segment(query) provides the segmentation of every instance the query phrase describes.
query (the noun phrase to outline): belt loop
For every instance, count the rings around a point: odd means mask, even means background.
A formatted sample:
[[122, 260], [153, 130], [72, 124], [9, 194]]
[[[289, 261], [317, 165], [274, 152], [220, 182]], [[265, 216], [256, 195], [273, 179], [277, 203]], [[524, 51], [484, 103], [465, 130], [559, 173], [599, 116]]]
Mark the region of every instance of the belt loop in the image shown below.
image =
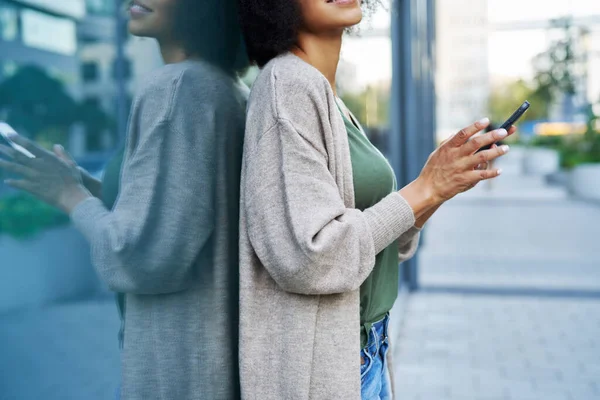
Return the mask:
[[386, 314], [386, 317], [382, 320], [381, 327], [381, 332], [380, 345], [382, 346], [386, 342], [388, 335], [387, 329], [388, 323], [388, 314]]
[[380, 346], [380, 342], [378, 333], [376, 328], [375, 325], [372, 325], [371, 328], [371, 334], [375, 342], [376, 346], [376, 351], [379, 352]]
[[388, 312], [384, 320], [383, 332], [386, 339], [389, 337], [389, 327], [390, 317], [390, 313]]

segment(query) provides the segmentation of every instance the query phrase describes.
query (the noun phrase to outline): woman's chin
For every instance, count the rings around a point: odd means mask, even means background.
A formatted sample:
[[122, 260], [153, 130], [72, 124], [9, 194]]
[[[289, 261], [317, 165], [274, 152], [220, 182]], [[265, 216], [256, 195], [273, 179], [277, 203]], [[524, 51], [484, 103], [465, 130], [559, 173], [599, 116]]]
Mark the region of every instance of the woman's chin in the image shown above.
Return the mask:
[[140, 21], [132, 19], [128, 21], [128, 30], [131, 35], [141, 37], [150, 37], [152, 36], [149, 29]]
[[360, 24], [363, 18], [363, 14], [361, 8], [356, 8], [358, 9], [348, 10], [340, 15], [340, 19], [343, 19], [343, 23], [345, 28], [350, 28]]

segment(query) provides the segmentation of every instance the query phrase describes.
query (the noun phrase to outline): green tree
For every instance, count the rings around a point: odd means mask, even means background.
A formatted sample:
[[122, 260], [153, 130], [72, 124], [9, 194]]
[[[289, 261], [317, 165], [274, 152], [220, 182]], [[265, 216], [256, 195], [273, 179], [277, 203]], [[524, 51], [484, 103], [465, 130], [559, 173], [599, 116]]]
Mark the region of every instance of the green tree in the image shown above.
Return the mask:
[[[69, 129], [77, 122], [85, 126], [89, 137], [100, 137], [99, 133], [114, 126], [112, 120], [97, 104], [86, 102], [80, 104], [70, 95], [62, 81], [49, 75], [41, 68], [34, 66], [26, 66], [18, 70], [14, 75], [0, 83], [0, 113], [19, 133], [35, 140], [44, 147], [48, 148], [55, 143], [67, 144]], [[0, 235], [7, 235], [18, 238], [28, 238], [43, 230], [69, 223], [69, 218], [53, 208], [30, 196], [21, 194], [0, 198]], [[0, 175], [5, 174], [0, 170]]]
[[586, 64], [584, 56], [578, 52], [578, 45], [585, 34], [584, 30], [574, 27], [572, 18], [562, 18], [553, 21], [550, 30], [560, 30], [560, 37], [551, 44], [547, 50], [535, 57], [533, 66], [535, 71], [534, 84], [536, 97], [543, 101], [548, 107], [555, 102], [562, 96], [573, 97], [577, 92], [578, 84], [581, 80], [585, 70]]
[[517, 80], [506, 84], [496, 85], [492, 88], [489, 101], [490, 113], [490, 117], [493, 121], [498, 123], [507, 119], [522, 102], [526, 100], [530, 100], [531, 106], [527, 113], [523, 116], [522, 121], [532, 121], [544, 119], [548, 118], [549, 105], [540, 95], [536, 90], [533, 85], [522, 80]]
[[36, 66], [26, 66], [19, 69], [14, 75], [0, 83], [0, 111], [6, 118], [7, 122], [24, 135], [36, 140], [41, 144], [47, 146], [54, 143], [67, 144], [69, 130], [74, 123], [82, 123], [86, 129], [91, 148], [96, 149], [101, 133], [109, 129], [114, 131], [114, 120], [97, 104], [86, 101], [79, 103], [68, 92], [63, 82], [51, 76], [44, 70]]
[[570, 18], [564, 18], [553, 21], [550, 29], [560, 31], [559, 38], [550, 45], [547, 50], [536, 56], [533, 62], [535, 74], [531, 83], [520, 80], [501, 86], [493, 88], [490, 98], [491, 115], [495, 121], [505, 120], [514, 110], [516, 106], [526, 99], [530, 100], [531, 108], [522, 120], [530, 120], [549, 119], [550, 107], [562, 96], [574, 96], [577, 92], [577, 86], [585, 68], [584, 59], [577, 51], [577, 44], [580, 40], [584, 32], [579, 29], [574, 28]]
[[67, 225], [69, 222], [69, 217], [56, 209], [46, 204], [27, 194], [19, 194], [7, 197], [0, 198], [0, 235], [6, 235], [18, 239], [28, 239], [45, 230]]
[[77, 120], [78, 106], [75, 100], [69, 95], [61, 81], [51, 77], [41, 68], [34, 66], [26, 66], [21, 68], [12, 76], [0, 84], [0, 109], [6, 117], [7, 122], [26, 135], [35, 139], [39, 133], [48, 130], [56, 130], [67, 132], [69, 127]]
[[345, 93], [341, 97], [348, 108], [356, 117], [363, 126], [368, 127], [385, 127], [389, 126], [389, 113], [390, 95], [389, 91], [379, 87], [370, 86], [361, 92], [357, 93]]
[[[598, 121], [600, 121], [600, 116], [595, 111], [595, 107], [593, 104], [589, 104], [586, 108], [586, 128], [585, 135], [586, 141], [591, 142], [598, 142], [598, 136], [599, 132], [597, 130]], [[597, 106], [600, 107], [600, 101]]]

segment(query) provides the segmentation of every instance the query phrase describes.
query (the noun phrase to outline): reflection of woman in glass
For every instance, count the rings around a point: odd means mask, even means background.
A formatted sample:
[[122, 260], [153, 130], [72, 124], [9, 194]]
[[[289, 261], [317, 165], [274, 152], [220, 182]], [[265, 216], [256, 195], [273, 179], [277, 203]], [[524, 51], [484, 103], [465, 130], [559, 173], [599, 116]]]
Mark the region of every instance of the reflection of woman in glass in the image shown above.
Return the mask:
[[[386, 359], [388, 314], [397, 296], [399, 279], [398, 262], [410, 258], [416, 250], [420, 228], [443, 202], [468, 189], [481, 180], [496, 177], [498, 171], [474, 171], [482, 156], [489, 159], [502, 155], [495, 149], [475, 155], [476, 149], [508, 133], [497, 131], [468, 142], [469, 138], [487, 126], [487, 120], [471, 125], [442, 145], [431, 155], [419, 178], [398, 191], [391, 166], [369, 141], [355, 118], [335, 94], [335, 79], [344, 30], [358, 23], [363, 15], [358, 0], [241, 0], [241, 18], [250, 57], [263, 68], [253, 87], [249, 102], [242, 178], [240, 264], [240, 356], [242, 396], [251, 399], [359, 399], [389, 399], [391, 395]], [[364, 0], [362, 4], [367, 7], [376, 2]]]
[[51, 153], [22, 138], [14, 139], [37, 156], [31, 160], [6, 147], [0, 149], [12, 161], [3, 161], [0, 166], [23, 177], [8, 184], [28, 192], [68, 213], [76, 226], [90, 241], [94, 265], [102, 279], [112, 290], [125, 294], [127, 310], [125, 324], [121, 394], [124, 399], [231, 399], [237, 397], [237, 294], [239, 182], [247, 91], [236, 77], [236, 70], [245, 58], [234, 0], [137, 0], [131, 4], [130, 30], [134, 35], [157, 38], [166, 65], [148, 78], [133, 104], [122, 169], [118, 159], [109, 166], [103, 184], [82, 173], [59, 146]]

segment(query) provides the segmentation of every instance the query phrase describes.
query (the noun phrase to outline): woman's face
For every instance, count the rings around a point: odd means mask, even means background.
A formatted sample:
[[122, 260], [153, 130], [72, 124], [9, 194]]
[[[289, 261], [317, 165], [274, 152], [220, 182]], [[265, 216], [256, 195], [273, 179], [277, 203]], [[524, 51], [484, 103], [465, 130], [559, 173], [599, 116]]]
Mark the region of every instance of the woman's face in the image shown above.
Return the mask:
[[136, 36], [149, 37], [158, 39], [169, 38], [174, 31], [175, 25], [176, 6], [180, 0], [132, 0], [129, 10], [130, 15], [129, 28], [130, 33]]
[[359, 23], [362, 19], [361, 0], [299, 0], [303, 18], [303, 28], [309, 32], [317, 34], [331, 32], [338, 32], [355, 25]]

